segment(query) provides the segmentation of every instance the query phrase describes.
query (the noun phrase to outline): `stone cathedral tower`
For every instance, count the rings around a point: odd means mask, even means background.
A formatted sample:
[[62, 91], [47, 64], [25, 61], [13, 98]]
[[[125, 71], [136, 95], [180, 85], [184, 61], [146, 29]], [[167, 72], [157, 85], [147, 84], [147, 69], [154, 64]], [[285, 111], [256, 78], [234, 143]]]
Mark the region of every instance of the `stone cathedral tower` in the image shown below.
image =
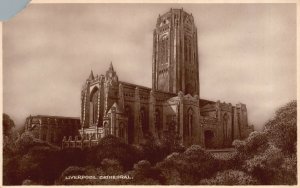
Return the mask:
[[156, 27], [154, 31], [153, 48], [153, 65], [152, 76], [153, 90], [174, 93], [181, 91], [185, 94], [199, 95], [199, 67], [198, 58], [197, 35], [197, 29], [194, 23], [193, 16], [180, 9], [171, 9], [170, 11], [158, 17]]

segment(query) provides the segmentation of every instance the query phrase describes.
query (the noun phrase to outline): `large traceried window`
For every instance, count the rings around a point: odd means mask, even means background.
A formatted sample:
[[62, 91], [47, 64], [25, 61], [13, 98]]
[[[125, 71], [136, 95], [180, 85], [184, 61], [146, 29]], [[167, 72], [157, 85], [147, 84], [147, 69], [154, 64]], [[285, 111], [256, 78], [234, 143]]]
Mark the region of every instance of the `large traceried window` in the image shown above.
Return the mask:
[[90, 122], [93, 124], [97, 123], [98, 111], [98, 100], [99, 90], [96, 86], [92, 91], [90, 97]]
[[227, 139], [228, 137], [228, 125], [229, 117], [227, 113], [224, 113], [223, 118], [223, 129], [224, 139]]

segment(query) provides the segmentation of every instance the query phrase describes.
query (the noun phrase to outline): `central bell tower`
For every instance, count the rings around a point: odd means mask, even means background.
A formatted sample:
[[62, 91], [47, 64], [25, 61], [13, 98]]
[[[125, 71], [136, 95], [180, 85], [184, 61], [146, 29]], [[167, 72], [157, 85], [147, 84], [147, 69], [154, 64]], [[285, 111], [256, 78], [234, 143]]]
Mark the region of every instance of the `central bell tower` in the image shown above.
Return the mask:
[[153, 90], [174, 93], [181, 91], [185, 94], [199, 95], [199, 67], [198, 58], [197, 35], [197, 29], [195, 26], [193, 16], [182, 9], [171, 9], [170, 11], [158, 17], [155, 29], [153, 35], [153, 54], [152, 77], [152, 86]]

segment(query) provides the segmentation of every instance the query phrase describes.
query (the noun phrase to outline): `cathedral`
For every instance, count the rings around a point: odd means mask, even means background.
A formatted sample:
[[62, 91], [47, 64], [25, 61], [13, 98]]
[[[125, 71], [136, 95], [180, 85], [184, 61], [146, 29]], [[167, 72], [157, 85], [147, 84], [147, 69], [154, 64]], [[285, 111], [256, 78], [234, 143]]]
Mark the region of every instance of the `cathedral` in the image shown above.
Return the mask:
[[[104, 75], [94, 75], [92, 70], [82, 89], [81, 96], [81, 127], [79, 131], [82, 140], [98, 140], [109, 134], [119, 137], [129, 144], [138, 144], [142, 142], [145, 137], [150, 134], [158, 141], [163, 137], [166, 132], [173, 133], [178, 135], [183, 145], [188, 146], [193, 144], [197, 144], [207, 148], [219, 148], [230, 147], [233, 140], [246, 138], [253, 129], [253, 126], [248, 125], [246, 105], [241, 103], [234, 105], [228, 103], [217, 101], [211, 101], [200, 98], [199, 69], [197, 36], [197, 29], [195, 25], [193, 16], [182, 9], [172, 9], [162, 15], [159, 15], [153, 34], [152, 79], [152, 88], [150, 88], [121, 81], [118, 76], [116, 71], [111, 63], [108, 69]], [[67, 142], [64, 138], [63, 142]]]

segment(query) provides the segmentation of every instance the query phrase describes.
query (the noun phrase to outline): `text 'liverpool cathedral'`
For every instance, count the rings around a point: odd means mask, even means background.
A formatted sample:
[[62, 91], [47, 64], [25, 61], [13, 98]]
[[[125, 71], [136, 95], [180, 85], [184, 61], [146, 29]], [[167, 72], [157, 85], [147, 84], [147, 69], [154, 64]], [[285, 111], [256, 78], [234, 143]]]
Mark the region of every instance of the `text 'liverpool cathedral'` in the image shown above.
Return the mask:
[[[87, 140], [97, 145], [97, 141], [106, 135], [111, 134], [121, 138], [126, 142], [130, 144], [138, 144], [142, 142], [146, 135], [152, 134], [158, 142], [165, 131], [179, 134], [183, 145], [188, 146], [192, 144], [198, 144], [207, 148], [213, 148], [230, 147], [234, 139], [243, 139], [253, 130], [253, 126], [248, 126], [247, 113], [246, 105], [242, 104], [238, 104], [234, 106], [230, 104], [205, 100], [199, 98], [200, 89], [199, 84], [199, 68], [197, 38], [197, 29], [194, 23], [193, 16], [180, 9], [172, 9], [163, 15], [158, 17], [153, 36], [152, 88], [137, 85], [120, 81], [112, 64], [111, 63], [105, 75], [96, 76], [91, 72], [82, 90], [81, 99], [81, 127], [79, 131], [81, 140]], [[71, 144], [76, 147], [78, 139], [65, 138], [63, 141], [63, 147], [72, 147]]]

